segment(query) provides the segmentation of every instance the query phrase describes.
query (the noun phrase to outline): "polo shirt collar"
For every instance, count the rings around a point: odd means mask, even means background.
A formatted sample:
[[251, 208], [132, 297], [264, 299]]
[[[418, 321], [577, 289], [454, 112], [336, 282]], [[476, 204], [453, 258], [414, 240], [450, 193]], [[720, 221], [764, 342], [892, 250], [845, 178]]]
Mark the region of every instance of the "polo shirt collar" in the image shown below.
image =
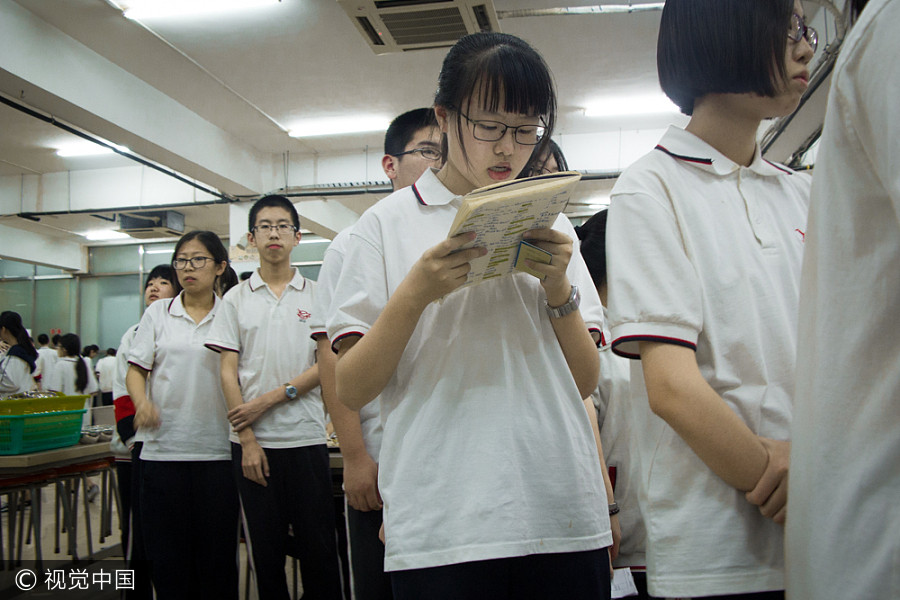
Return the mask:
[[[656, 147], [656, 151], [661, 151], [680, 161], [685, 162], [703, 170], [722, 176], [727, 175], [742, 167], [722, 154], [710, 145], [693, 134], [679, 127], [670, 126]], [[794, 174], [790, 170], [775, 164], [763, 158], [757, 143], [752, 163], [748, 168], [755, 173], [762, 176], [774, 176]]]
[[455, 199], [461, 197], [454, 194], [448, 189], [444, 185], [436, 176], [438, 169], [430, 168], [425, 170], [418, 180], [411, 187], [413, 193], [419, 203], [424, 206], [440, 206], [449, 204]]
[[[182, 301], [184, 290], [170, 301], [167, 310], [170, 315], [186, 318], [193, 323], [193, 319], [188, 315]], [[218, 295], [214, 294], [214, 305], [213, 307], [200, 324], [213, 317], [220, 302]]]
[[[249, 280], [249, 284], [251, 292], [255, 292], [269, 285], [262, 279], [258, 268], [253, 271]], [[288, 285], [300, 291], [304, 290], [306, 283], [305, 277], [300, 273], [298, 269], [294, 268], [294, 275]]]

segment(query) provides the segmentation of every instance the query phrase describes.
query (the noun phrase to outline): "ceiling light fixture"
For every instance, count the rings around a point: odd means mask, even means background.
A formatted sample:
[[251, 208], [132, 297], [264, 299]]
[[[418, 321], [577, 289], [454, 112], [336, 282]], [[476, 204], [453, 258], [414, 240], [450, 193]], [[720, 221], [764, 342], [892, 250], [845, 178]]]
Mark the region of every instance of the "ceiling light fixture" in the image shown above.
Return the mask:
[[91, 241], [103, 241], [116, 240], [129, 239], [131, 236], [121, 232], [113, 230], [94, 230], [80, 234], [88, 240]]
[[[56, 154], [61, 157], [76, 157], [101, 155], [114, 153], [112, 149], [106, 146], [90, 142], [79, 142], [66, 145], [58, 148]], [[129, 148], [121, 146], [114, 145], [117, 150], [124, 152], [129, 152]]]
[[614, 117], [656, 114], [677, 113], [680, 109], [667, 97], [659, 93], [658, 95], [612, 98], [603, 99], [593, 103], [586, 107], [584, 113], [586, 117]]
[[382, 131], [386, 131], [391, 122], [390, 118], [377, 116], [375, 117], [350, 117], [326, 118], [299, 123], [288, 132], [291, 137], [310, 137]]
[[144, 20], [157, 18], [180, 17], [215, 14], [277, 4], [282, 0], [120, 0], [116, 3], [123, 11], [125, 17], [134, 20]]

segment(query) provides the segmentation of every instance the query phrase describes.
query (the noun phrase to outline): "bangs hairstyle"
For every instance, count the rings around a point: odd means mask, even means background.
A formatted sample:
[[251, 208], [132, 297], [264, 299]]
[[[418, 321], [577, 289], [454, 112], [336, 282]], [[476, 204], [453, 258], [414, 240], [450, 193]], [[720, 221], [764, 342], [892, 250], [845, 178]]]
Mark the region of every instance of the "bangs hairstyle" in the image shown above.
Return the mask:
[[[214, 288], [215, 293], [221, 297], [232, 287], [239, 282], [237, 275], [229, 263], [228, 251], [217, 234], [211, 231], [203, 230], [195, 230], [184, 235], [177, 241], [173, 254], [173, 261], [177, 256], [184, 244], [195, 239], [201, 243], [210, 254], [216, 264], [226, 263], [226, 268], [222, 275], [216, 277]], [[175, 280], [171, 282], [175, 288], [176, 294], [180, 293], [183, 289], [176, 275]]]
[[687, 115], [693, 114], [695, 100], [711, 93], [751, 93], [771, 97], [776, 95], [780, 83], [786, 76], [784, 59], [788, 41], [787, 34], [794, 5], [793, 0], [667, 0], [662, 13], [657, 50], [657, 65], [660, 84], [665, 94]]
[[300, 220], [296, 209], [291, 201], [283, 195], [267, 195], [255, 202], [250, 211], [248, 221], [248, 231], [251, 232], [256, 225], [256, 221], [258, 214], [263, 208], [272, 207], [284, 208], [289, 214], [293, 225], [298, 232], [300, 229]]
[[[540, 116], [546, 131], [536, 151], [543, 152], [550, 140], [556, 121], [556, 96], [550, 70], [541, 56], [528, 43], [512, 35], [499, 33], [475, 33], [463, 37], [453, 46], [444, 59], [435, 96], [435, 105], [468, 113], [474, 94], [480, 94], [483, 109], [489, 112], [503, 111], [515, 114]], [[463, 140], [463, 118], [457, 118], [457, 128], [463, 155], [468, 160]], [[442, 136], [442, 152], [447, 156], [447, 140]]]
[[386, 132], [384, 140], [384, 154], [395, 156], [403, 152], [419, 130], [436, 128], [438, 125], [433, 108], [417, 108], [401, 114], [392, 121]]
[[177, 276], [173, 267], [168, 264], [161, 264], [154, 267], [146, 277], [144, 288], [146, 290], [150, 283], [154, 279], [164, 279], [177, 288]]

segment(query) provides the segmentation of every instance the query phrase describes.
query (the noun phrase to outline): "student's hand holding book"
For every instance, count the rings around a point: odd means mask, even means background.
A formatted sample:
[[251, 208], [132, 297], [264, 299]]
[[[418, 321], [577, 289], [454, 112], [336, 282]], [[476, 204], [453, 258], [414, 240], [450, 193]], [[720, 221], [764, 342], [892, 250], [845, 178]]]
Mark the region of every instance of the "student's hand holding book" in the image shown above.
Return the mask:
[[550, 254], [549, 264], [526, 259], [526, 267], [542, 275], [541, 282], [547, 296], [549, 306], [558, 306], [566, 303], [571, 292], [571, 285], [567, 276], [567, 268], [573, 254], [573, 242], [571, 238], [562, 232], [552, 229], [535, 229], [525, 232], [523, 237], [528, 243], [538, 247]]
[[486, 249], [477, 247], [460, 250], [462, 246], [473, 241], [476, 237], [474, 231], [446, 239], [426, 251], [415, 264], [395, 292], [405, 298], [422, 311], [432, 302], [441, 298], [465, 284], [470, 270], [470, 261], [486, 254]]

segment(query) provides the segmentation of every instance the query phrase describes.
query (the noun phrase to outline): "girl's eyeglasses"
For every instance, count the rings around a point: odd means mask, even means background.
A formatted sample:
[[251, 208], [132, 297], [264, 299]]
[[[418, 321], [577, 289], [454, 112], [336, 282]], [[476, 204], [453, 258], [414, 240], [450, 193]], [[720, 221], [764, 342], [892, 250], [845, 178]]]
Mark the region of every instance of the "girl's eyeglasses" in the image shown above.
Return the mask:
[[538, 125], [522, 125], [513, 127], [499, 121], [485, 120], [473, 120], [457, 108], [457, 112], [471, 124], [473, 128], [473, 134], [476, 140], [492, 142], [501, 140], [508, 129], [513, 130], [515, 141], [522, 145], [537, 145], [541, 140], [545, 132], [545, 127]]
[[197, 256], [189, 259], [181, 258], [174, 258], [171, 265], [177, 270], [184, 270], [189, 263], [193, 269], [203, 269], [208, 261], [214, 261], [213, 257]]
[[818, 36], [817, 32], [814, 28], [807, 26], [803, 18], [799, 15], [794, 13], [791, 18], [791, 25], [788, 31], [788, 38], [795, 42], [800, 42], [804, 37], [815, 53], [817, 46]]

